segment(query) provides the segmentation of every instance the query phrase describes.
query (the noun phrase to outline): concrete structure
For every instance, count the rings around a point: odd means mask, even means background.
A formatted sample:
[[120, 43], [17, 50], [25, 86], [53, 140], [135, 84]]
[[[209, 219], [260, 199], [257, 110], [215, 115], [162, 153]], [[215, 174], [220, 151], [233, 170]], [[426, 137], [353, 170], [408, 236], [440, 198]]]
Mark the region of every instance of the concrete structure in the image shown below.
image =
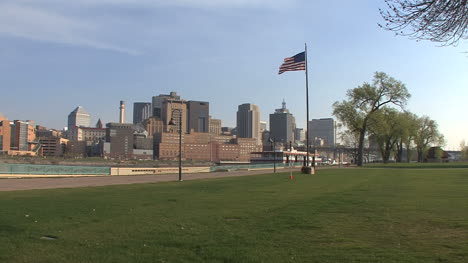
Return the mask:
[[137, 124], [142, 123], [147, 119], [152, 116], [152, 104], [149, 102], [136, 102], [134, 103], [133, 112], [133, 124]]
[[[215, 135], [208, 133], [200, 133], [195, 132], [188, 134], [182, 134], [182, 159], [185, 160], [211, 161], [215, 162], [228, 161], [233, 161], [246, 162], [250, 161], [250, 153], [261, 151], [261, 146], [258, 145], [255, 138], [236, 138], [232, 136]], [[154, 153], [156, 158], [162, 160], [173, 160], [177, 159], [179, 152], [179, 134], [175, 133], [156, 133], [154, 137], [155, 144]]]
[[221, 134], [224, 135], [237, 135], [237, 130], [236, 128], [228, 127], [221, 127]]
[[[187, 127], [187, 106], [186, 101], [182, 100], [174, 99], [167, 99], [163, 102], [161, 110], [162, 120], [165, 126], [165, 130], [169, 132], [176, 132], [179, 130], [180, 122], [182, 125], [181, 129], [182, 133], [188, 132]], [[169, 125], [170, 119], [173, 119], [175, 125]]]
[[162, 108], [163, 104], [166, 99], [179, 100], [180, 100], [180, 96], [178, 96], [176, 92], [170, 92], [170, 94], [169, 95], [161, 94], [157, 96], [153, 96], [152, 99], [152, 115], [153, 117], [157, 117], [164, 120], [163, 117], [162, 112]]
[[40, 137], [39, 140], [42, 150], [42, 154], [43, 156], [52, 157], [60, 157], [64, 155], [65, 150], [67, 146], [68, 140], [63, 138], [51, 137]]
[[221, 120], [219, 119], [213, 119], [210, 115], [209, 120], [209, 133], [212, 134], [217, 135], [221, 134]]
[[134, 141], [133, 132], [134, 134], [133, 124], [125, 123], [106, 123], [106, 140], [103, 146], [103, 151], [104, 157], [110, 158], [121, 159], [131, 159], [133, 154], [133, 149]]
[[302, 128], [296, 128], [295, 131], [295, 141], [298, 142], [302, 142], [306, 140], [305, 135], [305, 130]]
[[35, 128], [32, 121], [22, 121], [16, 120], [12, 122], [8, 120], [2, 115], [0, 113], [0, 152], [9, 155], [24, 155], [33, 156], [37, 155], [40, 150], [40, 145], [36, 139]]
[[120, 106], [119, 108], [120, 110], [119, 123], [123, 124], [124, 123], [125, 109], [125, 103], [124, 101], [120, 101]]
[[106, 128], [101, 128], [79, 127], [74, 127], [70, 129], [69, 129], [67, 134], [67, 138], [70, 140], [79, 141], [96, 141], [100, 139], [104, 139], [106, 136]]
[[64, 153], [64, 156], [68, 158], [82, 158], [87, 156], [87, 148], [88, 142], [86, 141], [79, 141], [69, 140], [66, 145], [66, 149]]
[[10, 121], [7, 120], [7, 119], [0, 115], [0, 152], [7, 152], [10, 150], [11, 142], [11, 126]]
[[209, 132], [209, 103], [200, 101], [187, 101], [187, 132], [191, 132], [192, 130], [195, 132]]
[[144, 129], [148, 132], [148, 136], [151, 138], [152, 138], [154, 134], [158, 132], [160, 133], [164, 131], [165, 126], [163, 121], [157, 117], [155, 117], [153, 116], [143, 121], [143, 125]]
[[12, 135], [13, 140], [11, 140], [11, 150], [22, 151], [28, 151], [32, 150], [32, 146], [29, 144], [36, 140], [35, 128], [30, 121], [23, 121], [15, 120], [12, 129], [11, 137]]
[[62, 131], [57, 130], [53, 129], [48, 129], [41, 127], [40, 128], [37, 124], [36, 128], [36, 132], [35, 130], [36, 136], [38, 139], [39, 137], [46, 138], [50, 138], [54, 137], [55, 138], [62, 137]]
[[295, 119], [286, 107], [284, 99], [282, 103], [282, 108], [274, 110], [276, 112], [270, 115], [270, 137], [275, 139], [279, 143], [288, 144], [295, 141], [295, 130], [296, 128]]
[[83, 107], [79, 106], [73, 110], [68, 116], [68, 129], [72, 128], [73, 127], [90, 127], [90, 114], [85, 111]]
[[323, 140], [323, 144], [322, 146], [330, 147], [334, 147], [336, 138], [335, 137], [336, 133], [335, 132], [335, 122], [333, 118], [323, 118], [321, 119], [312, 119], [309, 123], [309, 140], [312, 144], [317, 137], [317, 139], [321, 139]]
[[237, 117], [237, 136], [240, 138], [253, 138], [257, 140], [257, 144], [261, 145], [260, 121], [260, 114], [259, 107], [256, 105], [247, 103], [238, 106]]

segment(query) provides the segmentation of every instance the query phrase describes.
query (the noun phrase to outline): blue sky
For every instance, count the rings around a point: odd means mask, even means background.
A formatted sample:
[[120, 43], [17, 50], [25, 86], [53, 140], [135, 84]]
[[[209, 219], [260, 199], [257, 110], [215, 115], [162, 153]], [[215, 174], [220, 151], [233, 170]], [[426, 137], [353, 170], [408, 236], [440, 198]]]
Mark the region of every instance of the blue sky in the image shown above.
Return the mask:
[[66, 127], [67, 115], [79, 104], [91, 114], [93, 123], [100, 117], [104, 122], [118, 121], [119, 100], [125, 100], [127, 105], [126, 120], [131, 121], [133, 102], [150, 101], [152, 96], [177, 91], [184, 99], [210, 101], [211, 115], [222, 120], [223, 126], [235, 126], [237, 106], [243, 103], [259, 104], [263, 121], [286, 99], [287, 106], [295, 116], [299, 127], [305, 127], [305, 89], [304, 72], [288, 72], [277, 76], [278, 68], [284, 58], [303, 51], [305, 42], [308, 46], [310, 107], [310, 118], [330, 118], [333, 102], [344, 99], [347, 90], [370, 81], [375, 71], [382, 71], [405, 83], [412, 96], [406, 108], [419, 115], [427, 115], [437, 122], [447, 141], [447, 148], [456, 149], [462, 139], [468, 140], [468, 124], [465, 107], [468, 96], [468, 59], [466, 42], [456, 47], [438, 47], [436, 43], [414, 41], [380, 29], [376, 23], [382, 22], [377, 8], [385, 6], [383, 0], [332, 1], [280, 0], [76, 0], [3, 0], [0, 4], [0, 110], [8, 119], [33, 120], [38, 124], [52, 128]]

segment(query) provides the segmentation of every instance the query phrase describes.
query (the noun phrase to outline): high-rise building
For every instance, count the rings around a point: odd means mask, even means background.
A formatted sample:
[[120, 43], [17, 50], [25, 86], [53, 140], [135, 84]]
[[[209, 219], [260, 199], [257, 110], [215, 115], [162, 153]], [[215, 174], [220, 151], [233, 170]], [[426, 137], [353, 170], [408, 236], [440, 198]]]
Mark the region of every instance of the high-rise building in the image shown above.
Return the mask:
[[11, 142], [10, 144], [11, 136], [11, 128], [10, 121], [6, 120], [0, 113], [0, 151], [3, 151], [7, 152], [10, 150]]
[[282, 103], [282, 108], [274, 110], [276, 112], [270, 115], [270, 137], [275, 139], [276, 142], [280, 142], [284, 143], [295, 142], [295, 130], [296, 128], [295, 119], [286, 107], [284, 99]]
[[136, 102], [134, 103], [133, 112], [133, 124], [137, 124], [141, 123], [145, 120], [152, 116], [152, 103], [148, 102]]
[[217, 135], [221, 134], [221, 120], [219, 119], [212, 119], [210, 115], [209, 120], [209, 133]]
[[178, 96], [176, 92], [170, 92], [170, 94], [169, 95], [163, 94], [161, 94], [157, 96], [153, 96], [152, 99], [152, 116], [157, 117], [163, 119], [162, 112], [162, 110], [163, 104], [166, 99], [179, 100], [180, 100], [180, 96]]
[[192, 130], [195, 132], [209, 132], [209, 103], [200, 101], [187, 101], [187, 120], [188, 132], [192, 132]]
[[[175, 132], [179, 131], [179, 126], [182, 125], [181, 129], [182, 133], [187, 133], [187, 105], [186, 101], [178, 99], [165, 99], [162, 105], [161, 112], [161, 119], [166, 127], [165, 129], [166, 131]], [[169, 125], [172, 118], [174, 125]]]
[[157, 117], [151, 117], [143, 121], [143, 125], [144, 129], [148, 132], [148, 135], [151, 139], [155, 133], [160, 133], [164, 131], [164, 124], [162, 120]]
[[106, 140], [103, 151], [105, 157], [115, 158], [122, 159], [131, 159], [133, 155], [134, 136], [133, 135], [134, 133], [133, 124], [125, 123], [106, 123]]
[[14, 133], [13, 131], [11, 135], [12, 135], [13, 139], [11, 142], [11, 149], [19, 151], [30, 151], [30, 145], [29, 143], [34, 141], [36, 138], [35, 133], [35, 129], [34, 125], [32, 125], [31, 121], [23, 121], [15, 120], [13, 125], [14, 127]]
[[90, 114], [85, 111], [83, 107], [79, 106], [73, 110], [68, 116], [68, 129], [72, 128], [73, 127], [90, 127]]
[[254, 138], [257, 140], [257, 144], [261, 144], [260, 121], [260, 115], [259, 106], [252, 104], [246, 103], [238, 106], [237, 117], [237, 136], [240, 138]]
[[321, 119], [312, 119], [309, 123], [309, 141], [313, 143], [314, 142], [318, 139], [324, 140], [323, 141], [323, 146], [328, 147], [334, 147], [335, 145], [335, 122], [333, 118], [323, 118]]
[[301, 142], [305, 140], [305, 130], [302, 128], [296, 128], [295, 131], [295, 141]]

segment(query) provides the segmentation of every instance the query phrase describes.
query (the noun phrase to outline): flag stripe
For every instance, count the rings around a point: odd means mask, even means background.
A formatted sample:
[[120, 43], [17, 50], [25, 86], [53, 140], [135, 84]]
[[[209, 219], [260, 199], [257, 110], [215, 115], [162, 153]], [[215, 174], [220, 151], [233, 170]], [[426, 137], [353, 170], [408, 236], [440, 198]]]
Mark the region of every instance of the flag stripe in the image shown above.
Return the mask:
[[292, 57], [285, 58], [283, 64], [280, 66], [278, 74], [281, 74], [286, 71], [294, 71], [305, 70], [305, 52], [301, 52]]

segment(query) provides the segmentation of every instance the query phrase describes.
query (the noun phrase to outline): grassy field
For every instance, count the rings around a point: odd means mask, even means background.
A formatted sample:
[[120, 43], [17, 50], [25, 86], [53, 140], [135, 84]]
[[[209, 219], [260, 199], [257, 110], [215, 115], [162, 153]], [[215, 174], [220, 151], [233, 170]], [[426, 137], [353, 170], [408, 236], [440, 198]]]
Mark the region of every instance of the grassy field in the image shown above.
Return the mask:
[[374, 163], [365, 164], [365, 166], [363, 167], [376, 168], [409, 168], [426, 169], [447, 168], [468, 168], [468, 162], [450, 162], [448, 163], [387, 163], [389, 164], [378, 163], [372, 164]]
[[206, 180], [105, 187], [7, 192], [0, 192], [0, 262], [468, 262], [468, 169], [440, 169], [430, 170], [408, 169], [365, 169], [323, 169], [313, 176], [295, 174], [293, 181], [288, 179], [288, 174], [278, 174]]

